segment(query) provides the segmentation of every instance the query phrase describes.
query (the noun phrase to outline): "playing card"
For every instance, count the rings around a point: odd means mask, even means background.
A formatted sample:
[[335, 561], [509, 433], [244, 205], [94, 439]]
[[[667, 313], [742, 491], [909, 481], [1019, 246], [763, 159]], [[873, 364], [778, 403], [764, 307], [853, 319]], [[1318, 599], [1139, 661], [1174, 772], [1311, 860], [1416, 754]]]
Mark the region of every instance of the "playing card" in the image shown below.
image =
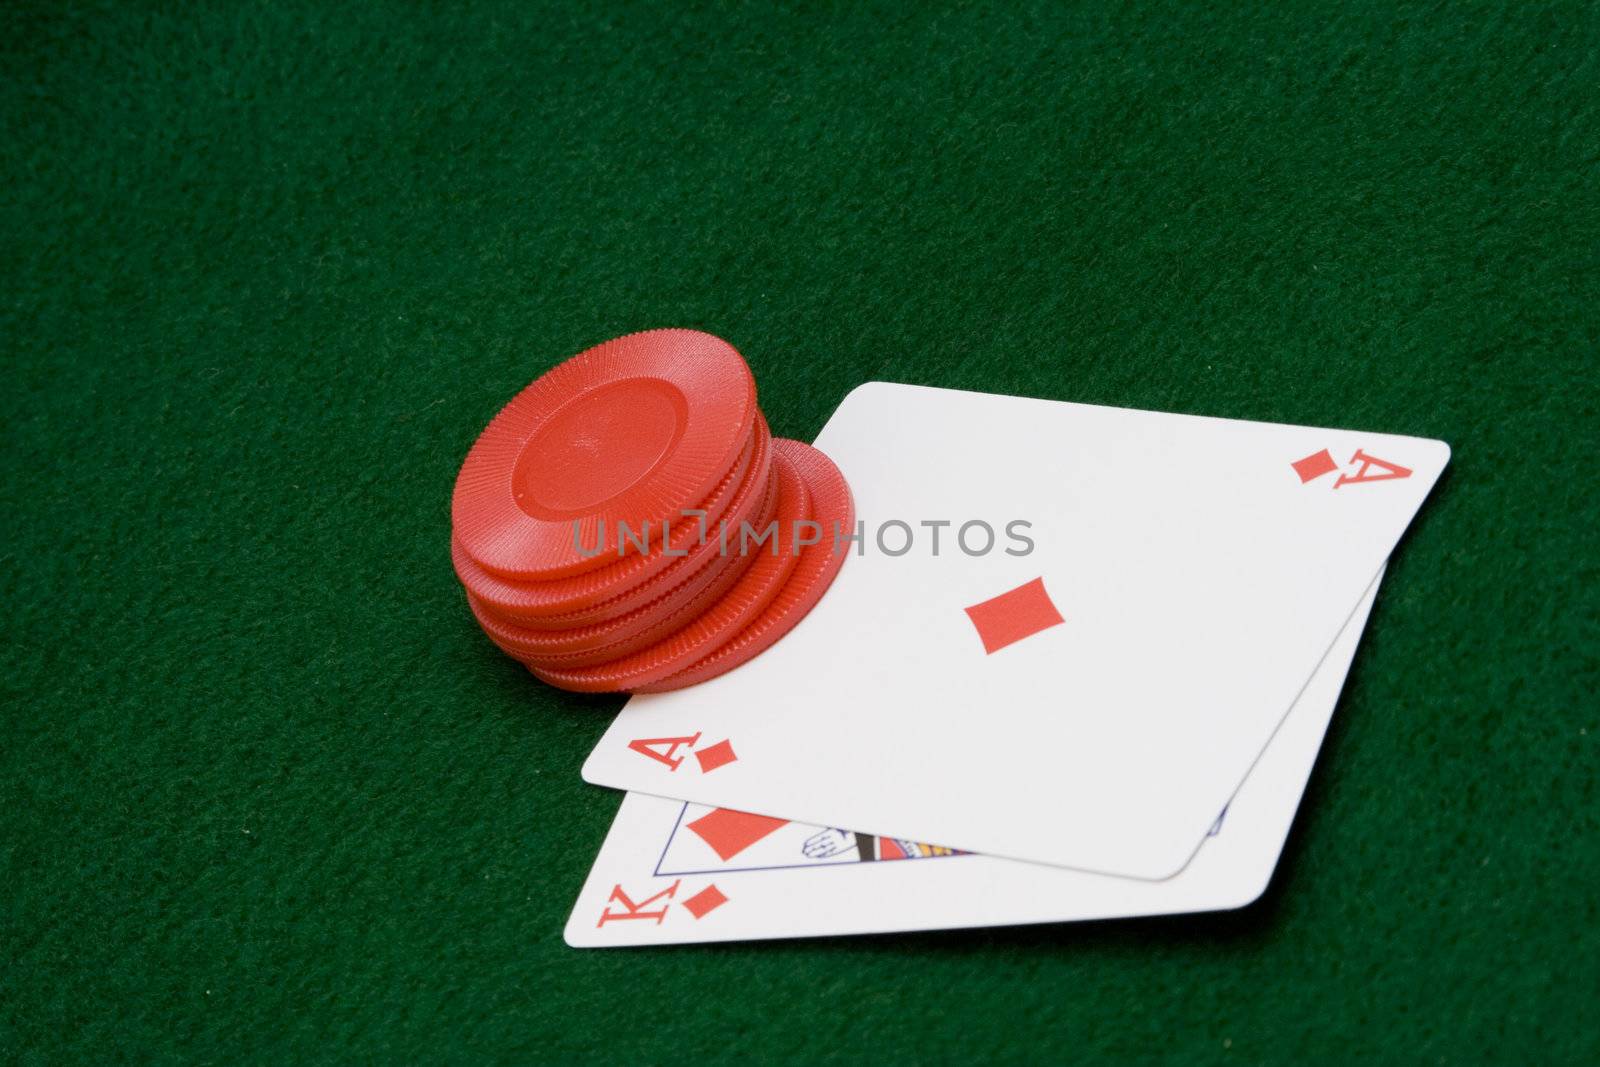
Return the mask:
[[[817, 440], [850, 479], [862, 521], [854, 553], [819, 606], [782, 642], [749, 664], [699, 687], [631, 699], [585, 764], [587, 781], [701, 803], [1104, 873], [1161, 880], [1183, 868], [1316, 669], [1448, 459], [1443, 442], [1360, 432], [1254, 423], [875, 383], [850, 393]], [[1061, 819], [1061, 812], [1092, 812], [1094, 819]]]
[[[867, 835], [640, 794], [627, 794], [565, 929], [568, 945], [588, 947], [812, 936], [1097, 919], [1235, 908], [1255, 901], [1270, 880], [1376, 594], [1376, 581], [1294, 707], [1187, 867], [1169, 880], [1151, 882], [968, 854], [913, 841]], [[1069, 813], [1056, 812], [1056, 822], [1070, 822]]]

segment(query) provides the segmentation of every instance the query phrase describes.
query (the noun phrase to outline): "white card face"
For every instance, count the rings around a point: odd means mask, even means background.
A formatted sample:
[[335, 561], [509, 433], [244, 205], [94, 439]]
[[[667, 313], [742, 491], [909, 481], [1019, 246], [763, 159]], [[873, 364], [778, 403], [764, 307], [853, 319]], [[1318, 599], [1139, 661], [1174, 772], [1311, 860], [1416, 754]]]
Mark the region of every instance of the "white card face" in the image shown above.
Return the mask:
[[565, 929], [568, 945], [590, 947], [760, 939], [1084, 920], [1227, 909], [1251, 903], [1267, 886], [1313, 765], [1376, 592], [1376, 582], [1190, 865], [1168, 881], [1149, 882], [930, 848], [917, 843], [877, 838], [635, 793], [627, 794]]
[[[596, 784], [1036, 862], [1158, 881], [1183, 868], [1307, 683], [1449, 458], [1442, 441], [1161, 414], [873, 382], [850, 393], [816, 441], [847, 474], [865, 530], [864, 554], [852, 556], [820, 604], [781, 642], [747, 665], [694, 688], [631, 699], [585, 764], [583, 777]], [[968, 554], [956, 542], [961, 525], [986, 521], [997, 540], [987, 553], [981, 528], [969, 527]], [[948, 520], [936, 555], [925, 523]], [[1062, 812], [1096, 812], [1095, 819], [1060, 821]]]

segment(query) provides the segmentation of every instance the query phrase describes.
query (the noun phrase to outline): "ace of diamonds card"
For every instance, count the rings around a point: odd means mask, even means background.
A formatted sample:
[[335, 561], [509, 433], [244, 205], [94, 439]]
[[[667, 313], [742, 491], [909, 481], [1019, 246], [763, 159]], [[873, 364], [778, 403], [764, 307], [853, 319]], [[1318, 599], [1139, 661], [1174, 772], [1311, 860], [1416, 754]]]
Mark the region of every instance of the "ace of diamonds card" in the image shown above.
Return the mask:
[[[862, 525], [856, 550], [821, 603], [786, 639], [751, 663], [696, 688], [631, 699], [584, 766], [587, 781], [734, 810], [1116, 876], [1160, 881], [1185, 867], [1322, 662], [1449, 458], [1443, 442], [1402, 436], [1157, 413], [872, 382], [849, 394], [816, 441], [849, 477]], [[950, 536], [973, 523], [1026, 533], [1030, 547], [957, 543]], [[924, 537], [901, 549], [905, 536], [944, 522], [942, 551]]]

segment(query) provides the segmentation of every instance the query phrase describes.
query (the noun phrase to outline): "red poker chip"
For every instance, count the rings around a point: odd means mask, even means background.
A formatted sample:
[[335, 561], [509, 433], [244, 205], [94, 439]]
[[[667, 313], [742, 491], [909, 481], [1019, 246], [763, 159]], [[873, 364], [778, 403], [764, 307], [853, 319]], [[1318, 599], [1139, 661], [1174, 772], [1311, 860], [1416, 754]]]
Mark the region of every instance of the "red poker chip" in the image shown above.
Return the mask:
[[[776, 441], [773, 460], [778, 482], [778, 497], [773, 538], [762, 545], [748, 547], [754, 557], [728, 593], [681, 629], [659, 643], [612, 661], [588, 667], [551, 667], [529, 664], [529, 669], [542, 680], [567, 690], [586, 692], [611, 692], [636, 690], [693, 667], [736, 636], [763, 613], [783, 589], [801, 561], [794, 548], [796, 523], [812, 518], [811, 494], [798, 468]], [[730, 532], [730, 552], [739, 552], [738, 531]]]
[[[561, 668], [592, 666], [611, 661], [653, 644], [677, 630], [723, 596], [738, 581], [754, 557], [728, 556], [714, 558], [659, 598], [638, 609], [600, 623], [561, 630], [541, 630], [517, 626], [498, 618], [469, 591], [469, 604], [482, 629], [499, 648], [525, 664]], [[778, 490], [776, 479], [770, 479], [761, 494], [763, 504], [749, 521], [759, 529], [776, 517]]]
[[[750, 557], [729, 557], [728, 565], [706, 567], [705, 571], [713, 576], [709, 583], [688, 599], [677, 598], [672, 605], [665, 604], [641, 610], [640, 614], [647, 612], [654, 618], [647, 628], [626, 639], [597, 650], [573, 656], [546, 656], [532, 655], [516, 656], [525, 666], [557, 670], [593, 666], [614, 661], [656, 644], [684, 627], [724, 597], [741, 579], [754, 560]], [[777, 487], [774, 479], [769, 498], [770, 507], [764, 508], [760, 517], [762, 523], [773, 521], [776, 513]]]
[[560, 629], [597, 624], [641, 608], [645, 605], [665, 601], [674, 589], [702, 568], [709, 567], [720, 569], [741, 562], [731, 550], [723, 549], [725, 536], [733, 545], [743, 523], [759, 530], [774, 519], [777, 499], [778, 481], [772, 461], [772, 439], [765, 433], [761, 443], [760, 462], [752, 465], [751, 471], [734, 502], [714, 524], [708, 521], [703, 541], [696, 523], [695, 543], [673, 565], [621, 595], [564, 615], [529, 619], [527, 625], [534, 629], [556, 628]]
[[[487, 572], [514, 579], [545, 580], [595, 570], [614, 562], [619, 521], [636, 531], [701, 503], [728, 474], [749, 441], [757, 411], [755, 383], [744, 360], [728, 342], [695, 330], [667, 329], [633, 334], [603, 343], [559, 364], [520, 392], [485, 428], [461, 465], [452, 499], [452, 528], [465, 554]], [[606, 544], [610, 550], [585, 558], [577, 545]]]
[[833, 582], [848, 555], [849, 543], [835, 542], [835, 531], [842, 531], [844, 537], [855, 531], [855, 510], [848, 484], [839, 469], [825, 454], [803, 443], [781, 438], [775, 442], [776, 456], [797, 468], [811, 492], [813, 519], [822, 525], [822, 540], [803, 549], [797, 566], [779, 594], [759, 616], [734, 637], [688, 668], [659, 680], [634, 686], [634, 692], [659, 692], [689, 686], [727, 672], [758, 656], [796, 626], [813, 608]]
[[[718, 523], [726, 522], [734, 529], [752, 518], [771, 475], [771, 437], [765, 421], [758, 412], [751, 441], [733, 469], [698, 509], [707, 512], [703, 521], [697, 515], [670, 519], [669, 553], [657, 548], [648, 555], [635, 553], [607, 567], [549, 581], [523, 582], [498, 577], [475, 564], [457, 538], [452, 540], [452, 561], [459, 579], [484, 610], [504, 622], [541, 630], [569, 629], [614, 619], [661, 597], [716, 555]], [[659, 543], [661, 526], [654, 522], [650, 528]]]

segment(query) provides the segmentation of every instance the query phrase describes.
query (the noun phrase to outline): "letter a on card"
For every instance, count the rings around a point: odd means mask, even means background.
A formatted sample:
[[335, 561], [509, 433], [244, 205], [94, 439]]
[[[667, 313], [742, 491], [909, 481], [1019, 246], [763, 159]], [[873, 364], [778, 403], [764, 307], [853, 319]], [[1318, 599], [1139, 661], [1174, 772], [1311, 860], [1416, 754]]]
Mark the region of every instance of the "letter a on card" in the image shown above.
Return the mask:
[[[691, 736], [644, 738], [631, 740], [628, 744], [629, 749], [666, 765], [674, 772], [683, 761], [683, 757], [674, 757], [679, 746], [693, 747], [702, 735], [698, 732]], [[663, 752], [662, 746], [666, 746]]]
[[[1361, 468], [1354, 476], [1341, 474], [1333, 486], [1334, 489], [1349, 484], [1408, 478], [1413, 473], [1410, 469], [1368, 454], [1358, 448], [1350, 463], [1361, 463]], [[1374, 466], [1381, 468], [1384, 473], [1368, 474]]]

